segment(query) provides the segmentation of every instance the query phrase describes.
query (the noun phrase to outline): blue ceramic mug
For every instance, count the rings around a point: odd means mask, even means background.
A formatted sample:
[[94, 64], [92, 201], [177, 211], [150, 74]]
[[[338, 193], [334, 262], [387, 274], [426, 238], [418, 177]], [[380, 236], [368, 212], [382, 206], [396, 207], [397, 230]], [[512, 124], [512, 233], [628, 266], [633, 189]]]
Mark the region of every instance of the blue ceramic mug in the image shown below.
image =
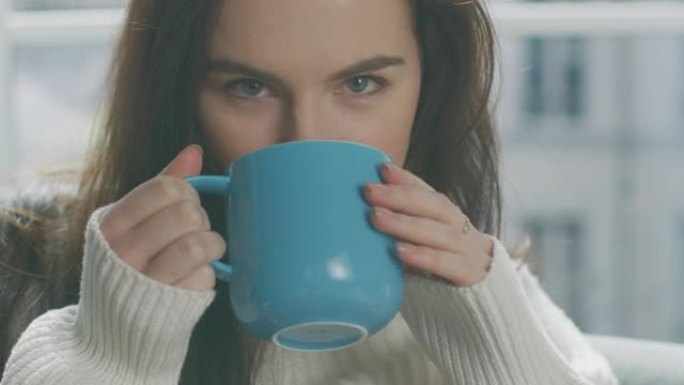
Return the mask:
[[403, 276], [401, 263], [394, 255], [394, 239], [372, 227], [368, 217], [370, 207], [364, 199], [362, 189], [369, 182], [380, 182], [379, 165], [392, 160], [385, 154], [374, 148], [353, 142], [320, 140], [290, 142], [269, 146], [244, 155], [233, 162], [225, 175], [191, 177], [186, 180], [200, 192], [221, 195], [225, 198], [228, 234], [223, 234], [227, 240], [229, 263], [215, 262], [213, 266], [218, 278], [230, 282], [231, 304], [238, 320], [253, 334], [288, 349], [310, 351], [334, 350], [352, 345], [379, 331], [390, 322], [399, 310], [403, 296]]

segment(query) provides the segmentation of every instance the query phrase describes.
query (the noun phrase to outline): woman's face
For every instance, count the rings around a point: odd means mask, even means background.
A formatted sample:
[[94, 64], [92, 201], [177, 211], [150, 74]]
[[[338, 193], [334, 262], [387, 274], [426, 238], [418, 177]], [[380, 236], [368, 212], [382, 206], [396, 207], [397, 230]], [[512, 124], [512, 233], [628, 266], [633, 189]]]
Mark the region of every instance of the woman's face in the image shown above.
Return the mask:
[[389, 155], [395, 163], [403, 165], [420, 90], [420, 66], [418, 45], [413, 32], [409, 0], [226, 0], [211, 41], [205, 77], [198, 97], [203, 133], [210, 149], [222, 167], [226, 167], [239, 156], [265, 146], [288, 141], [315, 139], [345, 140], [359, 142], [379, 148]]

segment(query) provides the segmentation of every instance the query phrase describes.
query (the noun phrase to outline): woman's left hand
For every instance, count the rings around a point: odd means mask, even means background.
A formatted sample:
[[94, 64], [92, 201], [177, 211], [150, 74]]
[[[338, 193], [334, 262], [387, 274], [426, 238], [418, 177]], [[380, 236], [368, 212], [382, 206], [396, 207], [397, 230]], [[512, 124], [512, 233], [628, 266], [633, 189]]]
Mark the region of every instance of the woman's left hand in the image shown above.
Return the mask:
[[408, 267], [440, 277], [458, 286], [469, 286], [481, 280], [486, 275], [490, 265], [493, 249], [493, 241], [486, 235], [481, 233], [471, 225], [462, 211], [443, 194], [437, 191], [417, 176], [391, 163], [385, 163], [381, 169], [384, 184], [371, 183], [364, 188], [364, 195], [373, 208], [370, 220], [377, 229], [397, 239], [397, 255]]

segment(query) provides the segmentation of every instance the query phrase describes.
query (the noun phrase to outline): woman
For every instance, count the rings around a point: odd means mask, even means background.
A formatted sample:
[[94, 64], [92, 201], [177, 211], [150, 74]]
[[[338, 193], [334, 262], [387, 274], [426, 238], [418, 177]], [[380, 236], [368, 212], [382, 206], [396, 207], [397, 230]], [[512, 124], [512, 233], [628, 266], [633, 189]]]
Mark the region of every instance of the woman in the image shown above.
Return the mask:
[[[80, 180], [79, 191], [50, 202], [60, 208], [41, 223], [34, 210], [11, 219], [48, 241], [47, 230], [67, 232], [68, 243], [48, 249], [23, 247], [15, 225], [5, 224], [14, 241], [8, 251], [6, 273], [15, 283], [2, 292], [3, 301], [4, 345], [13, 346], [1, 384], [277, 384], [616, 384], [607, 362], [593, 351], [573, 324], [549, 301], [525, 266], [517, 271], [498, 239], [500, 207], [496, 141], [488, 107], [494, 67], [494, 40], [491, 23], [481, 3], [428, 0], [287, 1], [265, 0], [186, 1], [132, 0], [113, 66], [113, 90], [106, 130]], [[366, 186], [365, 197], [374, 208], [371, 221], [377, 229], [398, 238], [397, 255], [407, 267], [405, 300], [399, 315], [383, 331], [348, 349], [315, 353], [293, 352], [256, 340], [238, 326], [228, 304], [228, 287], [216, 283], [209, 263], [224, 254], [226, 244], [211, 228], [198, 196], [182, 178], [199, 174], [217, 174], [242, 154], [274, 143], [308, 139], [340, 139], [364, 143], [385, 151], [399, 167], [382, 168], [383, 184]], [[78, 279], [77, 268], [83, 260], [79, 298], [68, 290]], [[41, 278], [43, 287], [62, 294], [31, 296]], [[66, 216], [72, 220], [68, 227], [57, 227]]]

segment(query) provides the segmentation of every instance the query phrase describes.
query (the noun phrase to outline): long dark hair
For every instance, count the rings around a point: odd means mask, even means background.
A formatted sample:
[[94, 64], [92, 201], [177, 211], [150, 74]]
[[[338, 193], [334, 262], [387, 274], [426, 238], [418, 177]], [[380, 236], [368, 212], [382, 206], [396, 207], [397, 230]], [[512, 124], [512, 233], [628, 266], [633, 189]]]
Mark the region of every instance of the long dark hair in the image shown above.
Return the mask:
[[[130, 0], [126, 21], [116, 49], [110, 72], [111, 90], [106, 124], [81, 174], [77, 203], [73, 205], [68, 243], [65, 251], [71, 266], [79, 266], [82, 258], [83, 233], [88, 217], [96, 208], [119, 199], [135, 187], [156, 175], [182, 148], [191, 143], [202, 143], [197, 116], [197, 93], [202, 77], [210, 39], [223, 1], [159, 0]], [[491, 21], [482, 2], [447, 0], [411, 0], [415, 31], [421, 52], [423, 67], [421, 92], [405, 166], [452, 199], [481, 231], [498, 236], [501, 229], [501, 200], [498, 169], [498, 144], [492, 121], [492, 94], [497, 45]], [[258, 362], [259, 352], [252, 337], [242, 331], [228, 305], [228, 287], [219, 283], [216, 298], [195, 329], [182, 375], [182, 384], [248, 384], [253, 363]], [[205, 150], [203, 174], [213, 174], [221, 172]], [[65, 306], [57, 301], [52, 307]]]

